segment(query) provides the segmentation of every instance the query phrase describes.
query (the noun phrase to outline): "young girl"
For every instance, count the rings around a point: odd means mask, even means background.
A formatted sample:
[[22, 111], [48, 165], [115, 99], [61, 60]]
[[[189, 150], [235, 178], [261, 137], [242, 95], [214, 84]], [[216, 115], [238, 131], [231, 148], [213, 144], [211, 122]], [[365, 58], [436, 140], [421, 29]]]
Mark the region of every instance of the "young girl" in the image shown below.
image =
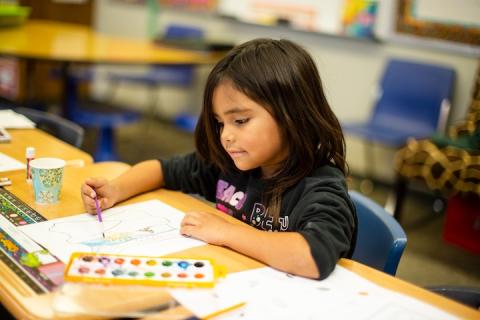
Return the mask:
[[202, 195], [208, 200], [216, 202], [216, 208], [244, 222], [243, 224], [232, 223], [223, 217], [205, 212], [187, 212], [181, 224], [181, 233], [217, 245], [228, 247], [280, 270], [302, 276], [323, 279], [329, 275], [340, 257], [350, 257], [355, 246], [357, 222], [354, 207], [348, 195], [345, 179], [345, 144], [341, 128], [326, 99], [315, 63], [305, 50], [288, 40], [256, 39], [235, 47], [212, 70], [207, 80], [202, 110], [195, 133], [197, 152], [167, 160], [151, 160], [139, 163], [118, 178], [111, 181], [90, 178], [82, 185], [82, 198], [88, 212], [95, 213], [95, 187], [102, 209], [111, 207], [115, 204], [137, 194], [161, 187]]

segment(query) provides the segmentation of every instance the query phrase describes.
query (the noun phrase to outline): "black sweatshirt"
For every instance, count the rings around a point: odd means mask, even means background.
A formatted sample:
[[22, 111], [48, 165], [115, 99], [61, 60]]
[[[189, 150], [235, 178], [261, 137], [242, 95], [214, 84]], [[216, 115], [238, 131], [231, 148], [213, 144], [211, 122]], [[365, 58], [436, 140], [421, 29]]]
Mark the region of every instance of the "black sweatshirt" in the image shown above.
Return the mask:
[[332, 166], [321, 166], [283, 194], [280, 213], [278, 223], [274, 224], [261, 200], [265, 185], [261, 178], [259, 169], [247, 171], [237, 171], [227, 175], [221, 174], [218, 168], [199, 159], [194, 152], [185, 156], [178, 156], [168, 160], [160, 160], [162, 165], [165, 184], [165, 188], [182, 191], [186, 193], [199, 194], [208, 200], [216, 203], [216, 208], [260, 230], [277, 231], [291, 231], [300, 233], [308, 243], [313, 257], [320, 273], [320, 279], [326, 278], [333, 270], [339, 258], [344, 257], [350, 258], [355, 247], [357, 228], [357, 220], [354, 206], [349, 197], [343, 173], [339, 169]]

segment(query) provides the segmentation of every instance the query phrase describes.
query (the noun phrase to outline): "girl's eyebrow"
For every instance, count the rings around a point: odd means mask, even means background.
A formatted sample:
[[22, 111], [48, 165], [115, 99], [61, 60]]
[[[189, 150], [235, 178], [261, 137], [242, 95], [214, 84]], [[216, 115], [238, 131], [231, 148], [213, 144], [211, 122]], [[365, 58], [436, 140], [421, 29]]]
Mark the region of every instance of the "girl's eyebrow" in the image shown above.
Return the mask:
[[[248, 108], [232, 107], [234, 108], [229, 109], [224, 112], [223, 111], [223, 115], [228, 115], [238, 113], [242, 113], [250, 111], [250, 109]], [[214, 113], [215, 117], [216, 116], [218, 115]]]

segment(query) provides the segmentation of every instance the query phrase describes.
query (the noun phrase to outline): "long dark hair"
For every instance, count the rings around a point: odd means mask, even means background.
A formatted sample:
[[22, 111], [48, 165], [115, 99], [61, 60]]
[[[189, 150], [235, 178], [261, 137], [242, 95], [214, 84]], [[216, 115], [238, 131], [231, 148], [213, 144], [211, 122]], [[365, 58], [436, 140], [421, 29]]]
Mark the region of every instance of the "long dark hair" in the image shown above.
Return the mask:
[[345, 143], [340, 124], [330, 107], [324, 94], [319, 74], [315, 64], [308, 52], [289, 40], [255, 39], [235, 47], [222, 59], [216, 64], [208, 77], [204, 93], [203, 109], [196, 128], [195, 137], [197, 151], [202, 158], [215, 164], [224, 172], [237, 169], [230, 157], [223, 148], [220, 139], [220, 128], [213, 114], [213, 92], [222, 81], [229, 80], [235, 88], [266, 109], [276, 121], [288, 146], [288, 156], [281, 168], [272, 176], [265, 179], [266, 189], [262, 199], [267, 206], [269, 215], [273, 217], [275, 223], [279, 215], [282, 194], [289, 188], [296, 184], [318, 166], [327, 164], [337, 166], [345, 175], [346, 171], [345, 150]]

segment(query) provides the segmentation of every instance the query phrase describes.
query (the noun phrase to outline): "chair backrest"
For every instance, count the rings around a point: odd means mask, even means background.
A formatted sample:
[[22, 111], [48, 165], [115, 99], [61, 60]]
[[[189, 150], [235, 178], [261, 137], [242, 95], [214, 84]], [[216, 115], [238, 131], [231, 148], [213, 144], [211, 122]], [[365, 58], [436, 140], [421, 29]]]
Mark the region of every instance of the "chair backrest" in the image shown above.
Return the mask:
[[426, 289], [449, 298], [466, 305], [474, 308], [480, 311], [480, 287], [451, 286], [430, 286], [425, 288]]
[[[177, 84], [185, 86], [190, 86], [194, 78], [195, 69], [191, 64], [181, 65], [165, 65], [161, 64], [155, 66], [151, 71], [151, 78], [155, 84], [159, 78], [165, 83]], [[201, 41], [204, 37], [204, 30], [198, 27], [180, 24], [168, 24], [163, 35], [163, 40], [167, 40], [172, 42], [193, 43]]]
[[21, 107], [17, 107], [13, 111], [24, 115], [31, 120], [36, 123], [37, 128], [43, 130], [64, 141], [76, 147], [80, 147], [82, 144], [84, 136], [84, 129], [80, 126], [66, 119], [51, 113], [49, 113], [33, 109]]
[[400, 225], [384, 208], [365, 196], [355, 191], [349, 191], [350, 196], [355, 205], [358, 219], [358, 230], [356, 246], [352, 258], [354, 260], [365, 264], [376, 269], [383, 271], [392, 275], [396, 274], [397, 267], [406, 245], [407, 239], [405, 232]]
[[204, 30], [198, 27], [185, 25], [175, 24], [171, 24], [166, 27], [164, 38], [169, 40], [178, 39], [182, 39], [186, 40], [190, 39], [195, 40], [202, 39], [204, 36]]
[[442, 106], [451, 102], [455, 79], [455, 72], [452, 68], [444, 66], [395, 59], [391, 59], [387, 64], [380, 83], [380, 96], [374, 108], [370, 121], [373, 124], [402, 127], [415, 127], [417, 131], [422, 130], [428, 134], [435, 131], [440, 125], [442, 114]]

